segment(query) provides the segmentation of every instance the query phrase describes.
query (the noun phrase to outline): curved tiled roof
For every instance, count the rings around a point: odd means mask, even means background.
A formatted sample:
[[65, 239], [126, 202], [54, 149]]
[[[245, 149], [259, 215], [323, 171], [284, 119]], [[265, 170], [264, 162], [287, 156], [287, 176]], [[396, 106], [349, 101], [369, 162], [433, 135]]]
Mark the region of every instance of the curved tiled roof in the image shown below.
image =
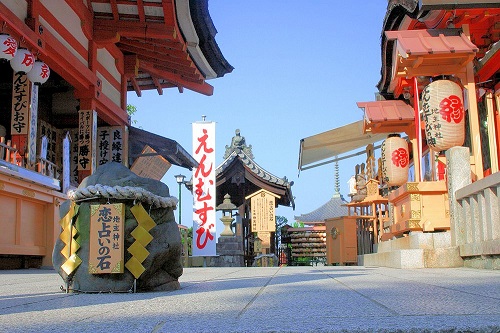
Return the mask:
[[347, 216], [348, 210], [345, 204], [349, 203], [339, 194], [335, 194], [330, 200], [320, 207], [313, 211], [309, 213], [298, 216], [294, 216], [294, 219], [299, 222], [309, 223], [314, 222], [323, 222], [327, 219], [343, 216]]
[[418, 4], [418, 0], [389, 0], [386, 15], [384, 19], [381, 35], [381, 61], [382, 65], [381, 70], [381, 78], [377, 86], [381, 94], [386, 97], [387, 89], [391, 80], [392, 58], [394, 45], [394, 41], [388, 41], [384, 31], [398, 30], [401, 23], [405, 15], [413, 15], [417, 10]]
[[216, 176], [223, 172], [233, 161], [234, 159], [239, 158], [240, 160], [247, 168], [249, 170], [261, 179], [267, 182], [281, 186], [288, 187], [292, 185], [286, 178], [280, 178], [272, 174], [261, 167], [246, 154], [243, 150], [239, 149], [235, 149], [216, 169]]
[[274, 175], [260, 166], [241, 149], [236, 147], [231, 153], [216, 169], [217, 187], [217, 200], [222, 202], [222, 195], [229, 193], [233, 201], [237, 206], [241, 205], [245, 201], [245, 197], [261, 189], [264, 189], [279, 196], [277, 204], [284, 206], [290, 206], [295, 208], [294, 200], [291, 188], [294, 182], [289, 182], [286, 177], [281, 178]]
[[217, 77], [221, 77], [233, 70], [233, 68], [227, 61], [222, 54], [217, 43], [216, 44], [215, 37], [217, 31], [209, 14], [208, 5], [208, 0], [189, 0], [191, 13], [191, 17], [198, 35], [200, 48], [213, 69], [217, 73]]

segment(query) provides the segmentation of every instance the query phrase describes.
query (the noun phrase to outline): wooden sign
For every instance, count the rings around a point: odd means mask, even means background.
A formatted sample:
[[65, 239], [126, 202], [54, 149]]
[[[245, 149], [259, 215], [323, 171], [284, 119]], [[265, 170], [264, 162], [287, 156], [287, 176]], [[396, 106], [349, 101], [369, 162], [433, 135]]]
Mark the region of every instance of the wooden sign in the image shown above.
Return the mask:
[[125, 137], [127, 132], [126, 128], [122, 126], [113, 126], [109, 127], [99, 127], [97, 133], [97, 165], [99, 166], [111, 161], [117, 162], [126, 165], [126, 161], [128, 157]]
[[79, 110], [78, 142], [79, 153], [78, 154], [78, 171], [89, 171], [93, 172], [95, 169], [96, 156], [97, 122], [97, 113], [93, 110]]
[[90, 246], [89, 257], [89, 273], [93, 274], [114, 273], [124, 273], [124, 227], [125, 205], [120, 203], [115, 204], [91, 205], [90, 222], [90, 233], [89, 242]]
[[30, 83], [26, 75], [20, 72], [15, 72], [13, 78], [12, 104], [11, 121], [11, 134], [15, 135], [19, 134], [26, 135], [28, 134], [29, 122], [30, 87]]
[[154, 149], [147, 145], [142, 149], [141, 155], [150, 155], [148, 156], [142, 156], [137, 158], [134, 162], [131, 168], [132, 172], [139, 176], [159, 180], [161, 180], [165, 174], [169, 169], [171, 167], [171, 163], [166, 160], [165, 158], [158, 154]]
[[38, 85], [32, 84], [31, 95], [30, 111], [29, 122], [28, 150], [28, 164], [30, 168], [34, 168], [37, 161], [36, 159], [37, 145], [37, 135], [38, 113]]
[[254, 232], [262, 232], [260, 231], [274, 232], [276, 228], [275, 223], [275, 201], [279, 196], [265, 190], [260, 190], [249, 196], [245, 199], [251, 199], [251, 231]]

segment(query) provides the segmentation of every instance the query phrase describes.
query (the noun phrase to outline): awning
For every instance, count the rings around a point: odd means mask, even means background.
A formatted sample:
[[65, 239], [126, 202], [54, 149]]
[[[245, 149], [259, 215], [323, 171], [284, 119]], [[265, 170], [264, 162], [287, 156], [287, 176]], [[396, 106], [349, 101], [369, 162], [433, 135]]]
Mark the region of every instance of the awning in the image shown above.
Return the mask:
[[356, 103], [358, 107], [364, 109], [364, 132], [379, 133], [399, 133], [404, 132], [410, 136], [414, 136], [414, 129], [415, 117], [413, 107], [401, 100], [381, 100], [383, 101], [360, 102]]
[[129, 127], [129, 165], [131, 165], [138, 157], [145, 156], [142, 154], [144, 147], [149, 146], [156, 151], [155, 155], [159, 155], [166, 159], [170, 163], [190, 170], [198, 165], [195, 159], [179, 144], [175, 141], [144, 130], [133, 127]]
[[396, 40], [396, 45], [393, 56], [393, 80], [396, 78], [422, 76], [432, 76], [440, 74], [455, 74], [461, 72], [469, 62], [473, 60], [478, 49], [459, 29], [448, 29], [444, 30], [415, 30], [393, 31], [386, 31], [385, 34], [388, 40]]
[[329, 158], [336, 157], [336, 159], [343, 159], [337, 156], [385, 139], [388, 134], [381, 134], [363, 133], [363, 120], [328, 131], [316, 135], [301, 139], [300, 144], [298, 170], [304, 170], [335, 161], [326, 161], [313, 165], [310, 164], [319, 162]]

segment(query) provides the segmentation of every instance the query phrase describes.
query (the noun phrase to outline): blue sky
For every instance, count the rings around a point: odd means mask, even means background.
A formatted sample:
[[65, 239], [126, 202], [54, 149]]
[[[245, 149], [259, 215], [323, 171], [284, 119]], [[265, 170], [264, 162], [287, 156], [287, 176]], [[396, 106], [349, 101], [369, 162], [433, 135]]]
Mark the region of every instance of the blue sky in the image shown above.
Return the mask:
[[[299, 175], [297, 169], [300, 139], [362, 119], [363, 111], [356, 106], [356, 102], [374, 100], [380, 76], [380, 37], [388, 0], [373, 0], [360, 2], [325, 0], [257, 0], [253, 1], [209, 0], [210, 15], [218, 32], [216, 40], [224, 56], [235, 69], [224, 77], [206, 81], [215, 87], [213, 96], [205, 96], [185, 89], [183, 94], [174, 89], [165, 89], [161, 97], [156, 90], [147, 91], [139, 98], [133, 93], [128, 94], [128, 103], [136, 106], [138, 111], [134, 119], [141, 128], [177, 141], [191, 153], [191, 124], [206, 115], [206, 120], [216, 122], [216, 163], [221, 164], [226, 145], [230, 145], [235, 129], [241, 129], [241, 134], [252, 147], [256, 162], [272, 174], [295, 182], [291, 190], [295, 197], [296, 209], [289, 207], [279, 207], [276, 214], [285, 216], [291, 224], [295, 216], [311, 212], [329, 200], [334, 193], [334, 163], [303, 171]], [[348, 159], [339, 163], [341, 192], [347, 198], [348, 188], [347, 181], [354, 172], [354, 165], [362, 159]], [[182, 194], [182, 224], [192, 226], [192, 195], [183, 187]], [[178, 187], [173, 176], [181, 172], [190, 177], [189, 170], [172, 166], [163, 179], [174, 196], [178, 196]], [[222, 230], [221, 223], [216, 226], [218, 235]]]

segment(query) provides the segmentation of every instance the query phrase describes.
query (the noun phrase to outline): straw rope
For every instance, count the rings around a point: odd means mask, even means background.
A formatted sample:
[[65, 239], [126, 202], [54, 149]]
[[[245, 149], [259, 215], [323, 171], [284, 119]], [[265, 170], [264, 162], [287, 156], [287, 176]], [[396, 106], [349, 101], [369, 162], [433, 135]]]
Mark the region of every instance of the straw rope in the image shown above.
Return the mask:
[[98, 184], [74, 190], [68, 191], [68, 198], [73, 201], [80, 201], [88, 199], [102, 197], [102, 198], [125, 199], [136, 200], [147, 203], [152, 206], [166, 208], [172, 207], [175, 209], [179, 200], [172, 196], [168, 197], [164, 197], [156, 195], [140, 187], [123, 186], [109, 186]]

